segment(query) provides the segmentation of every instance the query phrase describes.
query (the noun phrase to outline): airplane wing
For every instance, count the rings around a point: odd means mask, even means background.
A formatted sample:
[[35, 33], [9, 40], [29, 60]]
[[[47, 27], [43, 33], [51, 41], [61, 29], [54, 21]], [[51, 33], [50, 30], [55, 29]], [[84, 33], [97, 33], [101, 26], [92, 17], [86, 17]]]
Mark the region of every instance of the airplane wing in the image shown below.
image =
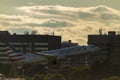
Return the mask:
[[55, 58], [59, 55], [54, 54], [56, 55], [52, 54], [50, 54], [38, 52], [34, 54], [36, 54], [47, 58]]

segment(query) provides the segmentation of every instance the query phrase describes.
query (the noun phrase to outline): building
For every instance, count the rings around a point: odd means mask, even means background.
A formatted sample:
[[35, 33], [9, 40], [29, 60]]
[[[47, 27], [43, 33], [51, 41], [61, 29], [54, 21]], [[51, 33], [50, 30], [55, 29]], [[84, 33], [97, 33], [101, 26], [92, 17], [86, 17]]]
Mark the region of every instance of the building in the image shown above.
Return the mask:
[[113, 64], [120, 64], [120, 34], [116, 34], [116, 32], [114, 31], [109, 31], [107, 35], [106, 34], [102, 34], [101, 31], [99, 35], [88, 35], [88, 44], [90, 44], [98, 46], [101, 48], [101, 52], [98, 52], [96, 56], [96, 59], [105, 60], [106, 60]]
[[72, 43], [72, 41], [70, 40], [66, 41], [63, 41], [61, 44], [62, 49], [63, 48], [67, 47], [78, 46], [78, 43]]
[[[44, 35], [30, 34], [11, 34], [7, 31], [0, 31], [0, 55], [2, 55], [2, 57], [5, 55], [6, 55], [5, 47], [6, 47], [5, 43], [7, 42], [18, 50], [24, 53], [31, 52], [36, 52], [45, 51], [57, 49], [61, 48], [61, 36], [48, 35]], [[2, 59], [6, 59], [4, 58], [2, 58]]]

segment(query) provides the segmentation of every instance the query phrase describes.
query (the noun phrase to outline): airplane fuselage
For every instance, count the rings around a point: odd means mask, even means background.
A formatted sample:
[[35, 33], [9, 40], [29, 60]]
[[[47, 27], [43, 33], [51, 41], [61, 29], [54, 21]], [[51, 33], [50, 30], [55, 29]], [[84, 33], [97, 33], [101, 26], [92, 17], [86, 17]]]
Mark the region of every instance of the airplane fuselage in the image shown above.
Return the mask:
[[[46, 51], [39, 52], [35, 54], [29, 53], [24, 54], [20, 53], [14, 53], [11, 48], [10, 51], [8, 47], [8, 53], [10, 58], [14, 60], [15, 63], [22, 63], [26, 64], [33, 63], [38, 63], [43, 64], [47, 62], [49, 63], [50, 62], [54, 60], [56, 60], [65, 59], [67, 56], [78, 55], [84, 54], [88, 52], [93, 52], [101, 49], [95, 46], [72, 46], [74, 47], [70, 47], [58, 49], [54, 50]], [[18, 55], [19, 54], [21, 55]]]
[[53, 50], [45, 52], [43, 52], [39, 53], [47, 56], [56, 56], [57, 59], [62, 59], [66, 57], [67, 56], [77, 55], [84, 54], [89, 52], [93, 52], [101, 49], [99, 47], [91, 46], [75, 46], [71, 47], [65, 48]]

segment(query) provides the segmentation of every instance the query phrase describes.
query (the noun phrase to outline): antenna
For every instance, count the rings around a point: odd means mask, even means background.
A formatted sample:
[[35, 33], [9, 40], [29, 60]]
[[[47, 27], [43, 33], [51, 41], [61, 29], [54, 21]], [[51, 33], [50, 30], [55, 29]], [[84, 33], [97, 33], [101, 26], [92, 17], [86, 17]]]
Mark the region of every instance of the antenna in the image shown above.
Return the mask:
[[53, 37], [54, 35], [54, 30], [52, 33]]
[[99, 34], [102, 35], [103, 34], [103, 30], [101, 29], [99, 29]]

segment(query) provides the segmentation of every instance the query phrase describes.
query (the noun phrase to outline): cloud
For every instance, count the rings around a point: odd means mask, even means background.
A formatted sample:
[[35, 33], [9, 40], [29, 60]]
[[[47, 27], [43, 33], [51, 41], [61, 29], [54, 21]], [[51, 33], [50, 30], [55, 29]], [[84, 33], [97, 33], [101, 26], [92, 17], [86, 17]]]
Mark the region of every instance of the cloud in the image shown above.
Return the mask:
[[13, 16], [9, 15], [4, 15], [4, 17], [1, 13], [0, 15], [1, 17], [0, 24], [4, 26], [16, 26], [16, 27], [20, 26], [18, 27], [23, 26], [38, 27], [54, 27], [52, 28], [57, 27], [69, 27], [74, 25], [74, 22], [70, 21], [66, 19], [57, 19], [53, 18], [45, 19], [38, 19], [36, 18], [23, 15], [19, 16], [20, 15], [16, 16], [12, 15]]
[[64, 20], [60, 19], [62, 20], [54, 19], [50, 19], [48, 20], [42, 24], [41, 25], [41, 26], [50, 27], [69, 27], [73, 26], [72, 21], [67, 20], [63, 19]]
[[104, 13], [100, 15], [100, 19], [103, 20], [120, 20], [120, 16], [114, 14], [110, 14]]
[[1, 20], [14, 21], [19, 21], [23, 18], [27, 18], [27, 16], [23, 15], [18, 15], [20, 14], [16, 15], [12, 15], [0, 14], [0, 18]]
[[[56, 35], [60, 35], [62, 36], [62, 40], [68, 40], [70, 39], [74, 41], [72, 42], [77, 42], [80, 44], [86, 44], [87, 42], [87, 35], [90, 34], [98, 34], [98, 31], [101, 27], [103, 30], [105, 34], [108, 30], [120, 30], [120, 11], [115, 9], [104, 6], [88, 7], [81, 7], [79, 8], [62, 6], [58, 5], [54, 5], [56, 6], [25, 6], [17, 7], [18, 14], [14, 15], [12, 15], [0, 14], [0, 29], [3, 30], [8, 30], [13, 33], [24, 33], [24, 31], [28, 31], [30, 32], [33, 30], [37, 30], [39, 34], [52, 34], [52, 31], [54, 31]], [[33, 3], [32, 5], [34, 5]], [[19, 13], [20, 11], [20, 15]], [[21, 13], [22, 11], [22, 15]]]
[[97, 15], [93, 13], [83, 12], [79, 12], [80, 19], [85, 19], [90, 20], [88, 19], [93, 19], [97, 18]]
[[26, 12], [24, 13], [29, 13], [31, 16], [31, 14], [36, 15], [48, 17], [48, 16], [51, 17], [64, 18], [79, 19], [84, 19], [93, 20], [97, 19], [98, 20], [104, 20], [104, 19], [108, 20], [106, 19], [111, 20], [109, 19], [113, 20], [120, 19], [120, 15], [119, 13], [120, 11], [118, 10], [113, 9], [105, 6], [89, 7], [76, 8], [72, 7], [68, 7], [57, 5], [55, 6], [28, 6], [18, 7], [17, 9]]

